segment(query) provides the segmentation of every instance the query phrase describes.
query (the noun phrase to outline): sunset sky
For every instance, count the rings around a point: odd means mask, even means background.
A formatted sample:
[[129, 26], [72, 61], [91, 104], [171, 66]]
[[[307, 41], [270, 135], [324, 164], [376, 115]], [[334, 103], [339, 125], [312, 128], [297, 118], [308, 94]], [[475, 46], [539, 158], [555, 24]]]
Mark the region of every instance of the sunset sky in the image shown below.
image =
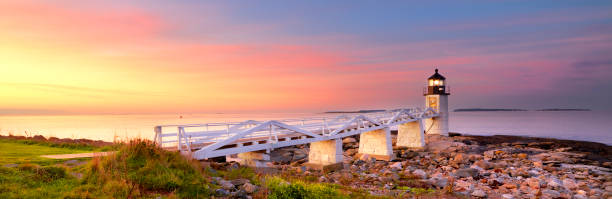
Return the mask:
[[450, 108], [480, 107], [503, 108], [587, 108], [612, 110], [612, 1], [482, 1], [429, 3], [401, 1], [333, 2], [238, 1], [47, 1], [9, 0], [0, 2], [0, 114], [40, 114], [75, 113], [79, 114], [166, 113], [317, 112], [332, 110], [379, 109], [425, 106], [421, 90], [436, 66], [451, 84]]

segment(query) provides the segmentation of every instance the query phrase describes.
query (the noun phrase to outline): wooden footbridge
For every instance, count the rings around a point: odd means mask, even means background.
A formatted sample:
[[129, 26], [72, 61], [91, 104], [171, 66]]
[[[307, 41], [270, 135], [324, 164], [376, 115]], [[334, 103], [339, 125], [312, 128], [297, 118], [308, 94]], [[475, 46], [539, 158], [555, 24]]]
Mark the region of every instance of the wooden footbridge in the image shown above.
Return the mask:
[[192, 157], [198, 159], [204, 159], [248, 152], [265, 150], [269, 151], [275, 148], [339, 139], [349, 136], [384, 129], [403, 124], [435, 117], [439, 114], [431, 108], [423, 110], [419, 109], [404, 109], [400, 110], [367, 114], [349, 115], [342, 115], [335, 117], [260, 121], [250, 120], [234, 123], [214, 123], [155, 126], [155, 142], [162, 147], [174, 149], [184, 152], [193, 152]]

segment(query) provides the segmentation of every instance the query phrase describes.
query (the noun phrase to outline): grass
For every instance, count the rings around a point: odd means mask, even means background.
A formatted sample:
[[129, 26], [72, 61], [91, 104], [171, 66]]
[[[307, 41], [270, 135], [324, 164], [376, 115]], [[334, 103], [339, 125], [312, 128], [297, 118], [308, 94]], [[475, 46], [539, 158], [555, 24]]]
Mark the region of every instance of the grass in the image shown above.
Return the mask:
[[266, 180], [266, 186], [268, 190], [268, 199], [297, 199], [318, 198], [323, 199], [330, 198], [328, 199], [336, 198], [343, 199], [341, 198], [348, 199], [349, 196], [340, 192], [336, 186], [330, 184], [320, 183], [306, 183], [302, 181], [294, 181], [293, 183], [289, 183], [278, 177], [267, 177]]
[[69, 147], [69, 145], [65, 145], [65, 147], [60, 147], [43, 144], [40, 142], [27, 142], [24, 140], [0, 139], [0, 165], [13, 164], [19, 164], [30, 163], [42, 165], [50, 165], [66, 161], [62, 160], [52, 159], [40, 157], [42, 155], [64, 154], [77, 153], [84, 153], [91, 152], [91, 150], [87, 150], [87, 148], [73, 147]]
[[71, 191], [71, 189], [79, 184], [78, 180], [68, 174], [65, 168], [53, 166], [41, 167], [26, 164], [26, 165], [19, 168], [10, 168], [0, 167], [0, 198], [60, 198], [67, 192]]
[[409, 191], [414, 194], [419, 195], [426, 194], [430, 194], [435, 192], [435, 190], [433, 189], [420, 188], [410, 187], [402, 186], [398, 186], [397, 189], [401, 190], [405, 190]]
[[[212, 184], [210, 184], [197, 163], [187, 159], [176, 152], [168, 152], [157, 147], [149, 141], [136, 140], [122, 146], [116, 154], [105, 157], [93, 158], [87, 165], [71, 168], [53, 165], [55, 160], [37, 157], [43, 154], [55, 154], [89, 152], [80, 148], [76, 148], [67, 145], [54, 147], [34, 142], [30, 144], [9, 140], [0, 139], [0, 143], [4, 150], [0, 150], [0, 159], [4, 163], [21, 164], [17, 167], [12, 168], [0, 167], [0, 198], [154, 198], [160, 196], [164, 198], [210, 198]], [[74, 173], [82, 173], [82, 179], [78, 179], [72, 175]]]
[[223, 171], [214, 171], [210, 168], [201, 168], [199, 162], [185, 158], [177, 152], [172, 152], [161, 149], [151, 142], [144, 140], [134, 140], [120, 146], [113, 155], [93, 158], [88, 164], [70, 168], [56, 163], [63, 160], [55, 160], [38, 157], [43, 154], [56, 154], [90, 152], [81, 146], [61, 145], [51, 145], [47, 143], [0, 139], [0, 161], [11, 164], [18, 163], [19, 167], [9, 168], [0, 166], [0, 198], [158, 198], [210, 198], [214, 196], [213, 190], [219, 187], [210, 183], [210, 176], [218, 176], [228, 180], [244, 178], [250, 180], [252, 184], [260, 186], [260, 190], [253, 194], [253, 198], [271, 198], [275, 199], [294, 198], [371, 198], [368, 192], [334, 184], [310, 182], [294, 177], [289, 179], [290, 183], [277, 176], [260, 176], [251, 168], [241, 167]]
[[157, 195], [174, 196], [181, 198], [208, 198], [212, 193], [210, 184], [204, 176], [198, 163], [187, 159], [176, 152], [169, 152], [157, 147], [153, 142], [142, 140], [134, 140], [122, 147], [116, 154], [106, 157], [94, 158], [86, 170], [82, 183], [70, 197], [80, 198], [87, 197], [95, 198], [99, 196], [104, 196], [112, 193], [112, 197], [117, 198], [146, 197], [152, 197]]

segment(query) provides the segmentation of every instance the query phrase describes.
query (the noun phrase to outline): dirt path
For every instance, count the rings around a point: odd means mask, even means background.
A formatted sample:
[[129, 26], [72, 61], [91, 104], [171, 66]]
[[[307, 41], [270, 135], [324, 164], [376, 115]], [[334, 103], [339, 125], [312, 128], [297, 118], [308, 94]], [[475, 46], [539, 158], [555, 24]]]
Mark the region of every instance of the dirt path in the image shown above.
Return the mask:
[[96, 157], [101, 156], [105, 156], [113, 154], [115, 152], [93, 152], [91, 153], [86, 153], [70, 154], [66, 154], [48, 155], [41, 155], [41, 157], [55, 159], [66, 159], [81, 158]]

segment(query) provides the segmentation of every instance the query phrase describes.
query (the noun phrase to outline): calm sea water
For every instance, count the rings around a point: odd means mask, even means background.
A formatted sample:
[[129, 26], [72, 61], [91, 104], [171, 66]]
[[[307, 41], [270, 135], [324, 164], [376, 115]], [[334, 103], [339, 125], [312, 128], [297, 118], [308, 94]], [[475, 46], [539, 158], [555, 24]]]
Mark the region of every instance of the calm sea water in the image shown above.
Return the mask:
[[[150, 139], [154, 137], [153, 129], [154, 125], [173, 124], [184, 124], [214, 122], [237, 122], [252, 119], [259, 120], [333, 116], [328, 114], [297, 113], [293, 114], [281, 113], [277, 114], [199, 114], [183, 115], [183, 119], [176, 115], [80, 115], [58, 116], [0, 116], [0, 134], [6, 135], [10, 133], [14, 135], [36, 135], [51, 136], [63, 138], [84, 138], [109, 141], [116, 139], [129, 139], [138, 137]], [[476, 135], [519, 135], [593, 141], [612, 145], [612, 113], [595, 111], [583, 112], [547, 112], [528, 111], [524, 112], [451, 112], [450, 117], [450, 131]]]

